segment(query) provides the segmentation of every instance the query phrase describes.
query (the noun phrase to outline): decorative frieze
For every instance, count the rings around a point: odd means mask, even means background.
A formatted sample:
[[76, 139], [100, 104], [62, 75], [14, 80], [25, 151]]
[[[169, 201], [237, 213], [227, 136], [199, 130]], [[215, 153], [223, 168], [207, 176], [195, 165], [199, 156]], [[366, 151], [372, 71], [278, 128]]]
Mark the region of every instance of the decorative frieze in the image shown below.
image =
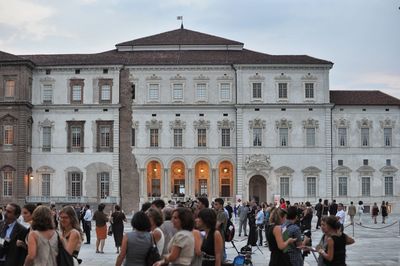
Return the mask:
[[319, 128], [319, 121], [309, 118], [310, 119], [304, 120], [302, 121], [303, 127], [306, 128]]
[[292, 127], [292, 121], [287, 120], [286, 118], [282, 118], [282, 119], [276, 121], [276, 127], [277, 129], [282, 128], [286, 128], [291, 129]]
[[366, 118], [364, 118], [362, 119], [357, 121], [357, 124], [359, 128], [372, 128], [373, 122], [373, 121]]
[[254, 154], [250, 155], [247, 155], [245, 158], [244, 164], [244, 168], [248, 170], [254, 170], [258, 171], [263, 170], [269, 170], [272, 168], [271, 165], [271, 161], [270, 156], [269, 156], [262, 154]]
[[384, 119], [386, 120], [380, 121], [379, 120], [381, 128], [394, 128], [395, 126], [395, 121], [388, 118]]
[[185, 129], [186, 127], [186, 122], [183, 121], [178, 118], [173, 121], [170, 121], [169, 126], [170, 124], [170, 129]]
[[162, 127], [162, 121], [160, 121], [154, 118], [154, 119], [149, 120], [151, 121], [146, 121], [146, 128], [149, 129], [161, 129]]
[[254, 119], [249, 121], [249, 128], [251, 129], [256, 128], [260, 128], [265, 129], [266, 127], [266, 121], [261, 119]]
[[235, 121], [231, 121], [228, 119], [223, 119], [222, 121], [218, 121], [217, 124], [218, 130], [222, 129], [223, 128], [228, 128], [232, 130], [234, 130], [235, 123], [233, 122]]
[[195, 129], [209, 129], [210, 127], [210, 122], [209, 120], [205, 120], [202, 118], [201, 118], [198, 120], [193, 122], [193, 125]]

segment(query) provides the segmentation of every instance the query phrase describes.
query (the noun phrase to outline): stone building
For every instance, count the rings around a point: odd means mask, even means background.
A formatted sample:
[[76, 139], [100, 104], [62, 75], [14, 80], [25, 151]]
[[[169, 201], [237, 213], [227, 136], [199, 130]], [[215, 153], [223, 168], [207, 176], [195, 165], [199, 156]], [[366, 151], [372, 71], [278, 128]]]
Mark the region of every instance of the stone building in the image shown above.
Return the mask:
[[[329, 72], [334, 63], [304, 55], [269, 55], [245, 49], [243, 43], [181, 28], [176, 30], [117, 44], [116, 49], [97, 54], [43, 55], [13, 56], [29, 65], [32, 75], [32, 99], [27, 97], [26, 106], [32, 108], [32, 149], [22, 170], [32, 169], [33, 180], [24, 179], [30, 186], [28, 201], [45, 201], [77, 203], [94, 202], [121, 203], [125, 210], [137, 209], [141, 203], [155, 198], [183, 200], [203, 195], [211, 198], [222, 197], [230, 201], [240, 198], [271, 202], [277, 197], [284, 197], [292, 202], [315, 201], [319, 198], [336, 199], [345, 203], [362, 200], [368, 204], [382, 200], [389, 201], [395, 209], [400, 196], [398, 172], [400, 154], [399, 147], [400, 100], [378, 91], [329, 91]], [[0, 55], [0, 64], [6, 61], [8, 54]], [[1, 161], [1, 168], [12, 164]], [[25, 185], [25, 193], [17, 198], [27, 196], [28, 189]]]

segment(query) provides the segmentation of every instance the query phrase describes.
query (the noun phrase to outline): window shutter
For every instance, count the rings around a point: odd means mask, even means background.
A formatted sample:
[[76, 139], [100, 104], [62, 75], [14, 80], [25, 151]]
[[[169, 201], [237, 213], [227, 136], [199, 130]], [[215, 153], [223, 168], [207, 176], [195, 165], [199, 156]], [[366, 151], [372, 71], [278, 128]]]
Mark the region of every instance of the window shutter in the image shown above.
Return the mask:
[[84, 123], [82, 123], [81, 126], [81, 144], [80, 151], [83, 152], [84, 152]]
[[72, 195], [71, 190], [71, 182], [72, 182], [71, 178], [71, 174], [69, 171], [67, 178], [67, 187], [66, 185], [67, 189], [67, 196], [71, 196]]
[[67, 140], [67, 152], [71, 152], [71, 124], [68, 124]]
[[97, 173], [97, 196], [98, 200], [101, 199], [101, 173]]
[[96, 151], [99, 152], [100, 152], [100, 144], [101, 140], [100, 137], [101, 139], [100, 135], [101, 137], [100, 130], [100, 125], [98, 121], [96, 121], [96, 125], [97, 123], [96, 128]]
[[83, 196], [82, 192], [83, 190], [82, 185], [83, 187], [83, 173], [79, 173], [80, 179], [80, 187], [79, 185], [80, 189], [79, 194], [81, 198]]
[[113, 152], [113, 122], [111, 122], [110, 125], [110, 140], [109, 151], [112, 152]]

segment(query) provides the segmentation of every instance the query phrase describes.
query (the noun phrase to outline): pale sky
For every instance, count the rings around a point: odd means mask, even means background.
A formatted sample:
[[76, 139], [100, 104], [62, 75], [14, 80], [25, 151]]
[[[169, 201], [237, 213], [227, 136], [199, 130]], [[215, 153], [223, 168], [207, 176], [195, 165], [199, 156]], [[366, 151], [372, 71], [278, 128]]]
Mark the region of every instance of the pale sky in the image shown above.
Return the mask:
[[400, 0], [225, 0], [28, 0], [0, 0], [0, 50], [14, 54], [95, 53], [115, 49], [115, 44], [179, 28], [181, 23], [175, 17], [183, 15], [185, 28], [243, 42], [248, 49], [269, 54], [305, 54], [334, 62], [334, 66], [330, 73], [330, 90], [380, 90], [400, 99]]

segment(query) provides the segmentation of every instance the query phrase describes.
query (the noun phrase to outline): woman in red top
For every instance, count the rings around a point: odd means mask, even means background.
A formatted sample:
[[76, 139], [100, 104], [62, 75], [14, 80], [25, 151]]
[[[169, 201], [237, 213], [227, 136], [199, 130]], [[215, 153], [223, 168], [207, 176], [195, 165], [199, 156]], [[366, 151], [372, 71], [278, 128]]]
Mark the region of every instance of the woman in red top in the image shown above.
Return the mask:
[[287, 209], [286, 203], [284, 198], [281, 198], [280, 201], [280, 208], [283, 209]]

